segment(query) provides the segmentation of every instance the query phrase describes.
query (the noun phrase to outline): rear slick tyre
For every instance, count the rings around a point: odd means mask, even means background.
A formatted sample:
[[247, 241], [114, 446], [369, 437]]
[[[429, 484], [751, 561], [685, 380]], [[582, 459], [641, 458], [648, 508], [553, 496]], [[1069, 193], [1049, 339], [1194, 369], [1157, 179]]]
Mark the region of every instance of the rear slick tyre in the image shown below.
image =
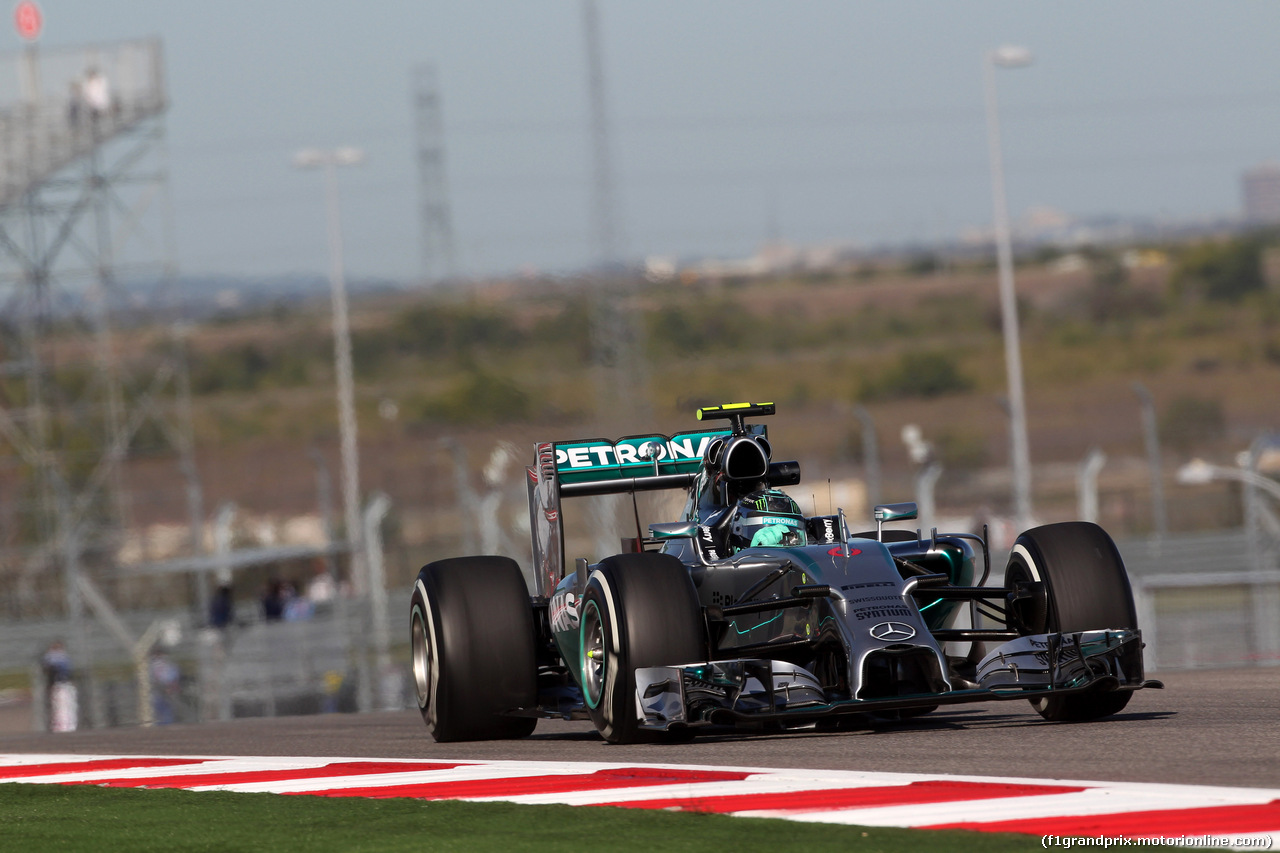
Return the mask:
[[[1021, 602], [1016, 609], [1011, 609], [1009, 624], [1023, 635], [1113, 629], [1137, 629], [1137, 618], [1131, 587], [1120, 555], [1111, 537], [1098, 525], [1087, 522], [1067, 522], [1036, 527], [1023, 533], [1015, 542], [1005, 574], [1005, 587], [1028, 581], [1043, 583], [1043, 595]], [[1094, 720], [1120, 712], [1128, 703], [1133, 691], [1119, 690], [1039, 697], [1028, 701], [1045, 720], [1057, 722]]]
[[[663, 738], [640, 728], [640, 712], [636, 694], [635, 669], [643, 667], [694, 663], [706, 660], [706, 639], [700, 603], [686, 567], [673, 556], [655, 553], [622, 554], [603, 560], [587, 581], [580, 621], [582, 689], [587, 711], [600, 734], [609, 743], [632, 743]], [[670, 732], [666, 739], [678, 739], [683, 732]]]
[[532, 607], [523, 577], [516, 562], [504, 557], [465, 557], [434, 562], [421, 569], [410, 602], [412, 673], [419, 709], [432, 737], [438, 742], [518, 738], [530, 735], [538, 722], [535, 717], [510, 716], [512, 710], [534, 711], [536, 700], [535, 632]]

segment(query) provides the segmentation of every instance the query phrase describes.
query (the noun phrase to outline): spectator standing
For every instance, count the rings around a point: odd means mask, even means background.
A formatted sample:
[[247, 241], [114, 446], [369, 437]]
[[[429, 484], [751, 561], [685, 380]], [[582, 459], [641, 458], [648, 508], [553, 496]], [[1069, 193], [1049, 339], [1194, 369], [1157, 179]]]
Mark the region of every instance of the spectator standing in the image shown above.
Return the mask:
[[329, 573], [327, 565], [322, 560], [318, 560], [314, 566], [312, 579], [306, 586], [306, 596], [313, 605], [322, 605], [331, 603], [337, 594], [337, 586], [334, 576]]
[[209, 623], [212, 628], [224, 629], [230, 626], [234, 619], [234, 606], [231, 585], [224, 584], [219, 586], [210, 605]]
[[111, 105], [110, 87], [106, 77], [97, 67], [90, 67], [87, 72], [81, 87], [81, 92], [84, 103], [95, 123], [103, 115], [107, 113]]
[[286, 602], [286, 596], [283, 582], [273, 578], [268, 583], [268, 588], [262, 600], [263, 614], [266, 621], [277, 621], [282, 619]]
[[62, 641], [54, 641], [42, 657], [41, 662], [46, 681], [49, 727], [50, 731], [57, 732], [73, 731], [77, 728], [78, 704], [76, 688], [72, 679], [71, 660]]
[[157, 650], [152, 656], [149, 667], [152, 689], [153, 718], [156, 724], [165, 725], [172, 724], [175, 720], [175, 708], [179, 690], [180, 672], [178, 666], [162, 651]]
[[310, 619], [315, 611], [312, 601], [306, 596], [298, 594], [296, 586], [291, 583], [286, 586], [286, 597], [283, 615], [284, 621], [298, 621]]

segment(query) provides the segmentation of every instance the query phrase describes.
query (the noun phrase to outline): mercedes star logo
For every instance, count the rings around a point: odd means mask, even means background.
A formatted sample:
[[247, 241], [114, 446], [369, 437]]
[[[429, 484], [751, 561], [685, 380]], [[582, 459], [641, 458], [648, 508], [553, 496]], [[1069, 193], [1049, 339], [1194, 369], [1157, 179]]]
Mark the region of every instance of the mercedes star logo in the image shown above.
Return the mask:
[[898, 642], [907, 640], [915, 636], [916, 632], [911, 626], [900, 622], [884, 622], [873, 626], [870, 630], [871, 636], [879, 640], [889, 642]]

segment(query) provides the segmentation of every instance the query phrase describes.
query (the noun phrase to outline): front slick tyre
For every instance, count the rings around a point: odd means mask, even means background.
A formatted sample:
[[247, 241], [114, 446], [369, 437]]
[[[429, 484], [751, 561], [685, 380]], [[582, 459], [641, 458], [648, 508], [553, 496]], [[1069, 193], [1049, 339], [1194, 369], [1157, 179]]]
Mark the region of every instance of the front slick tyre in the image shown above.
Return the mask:
[[[706, 647], [702, 613], [696, 592], [685, 566], [673, 556], [655, 553], [622, 554], [603, 560], [588, 580], [580, 620], [582, 691], [590, 717], [601, 735], [609, 743], [631, 743], [658, 738], [639, 727], [640, 712], [636, 695], [635, 668], [686, 664], [706, 660]], [[678, 738], [681, 732], [671, 732], [669, 738]]]
[[536, 726], [537, 718], [509, 716], [509, 711], [519, 708], [532, 710], [536, 704], [535, 632], [531, 602], [519, 566], [509, 558], [484, 556], [451, 559], [430, 563], [420, 571], [411, 599], [411, 636], [412, 670], [419, 708], [430, 733], [437, 742], [528, 737]]
[[[1119, 552], [1110, 536], [1098, 525], [1086, 522], [1065, 522], [1026, 530], [1016, 541], [1006, 571], [1006, 588], [1019, 581], [1038, 581], [1044, 584], [1044, 596], [1023, 602], [1011, 616], [1011, 625], [1024, 635], [1127, 628], [1137, 629], [1137, 617], [1131, 589]], [[1133, 694], [1128, 690], [1107, 690], [1060, 696], [1046, 696], [1028, 700], [1044, 719], [1056, 722], [1088, 721], [1112, 715], [1124, 709]]]

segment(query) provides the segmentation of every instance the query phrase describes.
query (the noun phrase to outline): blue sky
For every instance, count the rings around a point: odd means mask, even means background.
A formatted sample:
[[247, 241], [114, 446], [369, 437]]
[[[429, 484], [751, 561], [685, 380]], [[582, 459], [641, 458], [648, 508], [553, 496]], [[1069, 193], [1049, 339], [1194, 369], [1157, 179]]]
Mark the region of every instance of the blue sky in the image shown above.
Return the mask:
[[[1077, 215], [1152, 216], [1179, 220], [1236, 214], [1242, 170], [1280, 155], [1280, 2], [897, 2], [717, 0], [599, 0], [620, 224], [627, 255], [746, 255], [774, 231], [794, 243], [876, 243], [947, 238], [990, 221], [990, 197], [980, 60], [984, 51], [1006, 42], [1027, 46], [1037, 61], [999, 75], [1010, 206], [1015, 214], [1042, 204]], [[349, 275], [413, 281], [423, 273], [409, 80], [412, 68], [427, 61], [438, 68], [445, 126], [448, 183], [461, 272], [478, 275], [526, 269], [570, 271], [591, 260], [591, 166], [582, 14], [580, 0], [332, 2], [328, 0], [224, 0], [218, 4], [147, 0], [45, 0], [43, 46], [56, 47], [156, 35], [163, 38], [172, 106], [167, 120], [179, 266], [184, 273], [265, 276], [326, 270], [320, 178], [291, 167], [292, 154], [301, 147], [352, 144], [367, 149], [369, 161], [340, 175]], [[0, 37], [0, 50], [19, 49], [11, 26]]]

